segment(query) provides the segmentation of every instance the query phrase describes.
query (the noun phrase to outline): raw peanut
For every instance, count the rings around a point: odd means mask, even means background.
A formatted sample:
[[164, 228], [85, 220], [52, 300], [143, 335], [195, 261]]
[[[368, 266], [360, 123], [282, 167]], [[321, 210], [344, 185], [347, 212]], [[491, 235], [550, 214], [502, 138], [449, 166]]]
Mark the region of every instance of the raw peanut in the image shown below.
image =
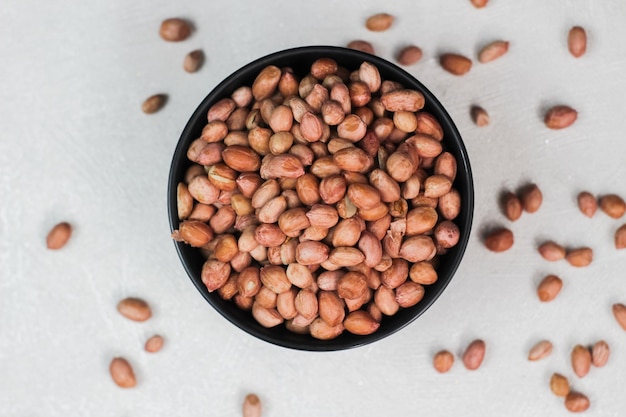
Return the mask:
[[309, 325], [309, 331], [312, 337], [321, 340], [329, 340], [333, 339], [337, 337], [343, 332], [344, 328], [341, 322], [335, 326], [331, 326], [325, 321], [322, 318], [318, 317]]
[[361, 65], [359, 69], [359, 79], [367, 85], [370, 92], [373, 93], [377, 92], [380, 88], [381, 84], [381, 77], [377, 67], [370, 63], [365, 60]]
[[516, 221], [521, 217], [523, 209], [522, 208], [522, 203], [517, 195], [511, 192], [506, 192], [502, 199], [502, 207], [506, 218], [511, 221]]
[[276, 178], [298, 178], [304, 174], [304, 168], [299, 158], [290, 154], [283, 154], [279, 155], [266, 155], [263, 159], [260, 168], [260, 176], [265, 179]]
[[287, 266], [286, 273], [287, 278], [294, 286], [301, 288], [306, 288], [310, 286], [314, 280], [313, 276], [309, 268], [304, 265], [302, 265], [295, 263], [291, 263]]
[[370, 314], [363, 310], [357, 310], [349, 313], [344, 320], [343, 325], [345, 329], [349, 332], [353, 334], [360, 335], [366, 335], [374, 333], [381, 326]]
[[208, 205], [200, 203], [196, 203], [190, 215], [189, 216], [188, 220], [197, 220], [203, 222], [208, 222], [213, 215], [214, 215], [217, 210], [214, 205]]
[[482, 8], [486, 6], [488, 2], [488, 0], [470, 0], [473, 6], [477, 8]]
[[313, 152], [309, 147], [305, 145], [300, 143], [295, 143], [297, 144], [292, 145], [290, 149], [289, 148], [289, 153], [294, 155], [298, 157], [301, 161], [304, 166], [308, 166], [312, 165], [315, 156]]
[[197, 176], [204, 175], [206, 174], [204, 167], [197, 164], [193, 164], [186, 170], [184, 178], [184, 183], [187, 184], [194, 178]]
[[603, 367], [608, 360], [610, 352], [609, 344], [602, 340], [595, 343], [591, 349], [591, 363], [596, 367]]
[[286, 236], [277, 224], [271, 224], [263, 223], [256, 227], [254, 234], [254, 236], [258, 243], [266, 247], [273, 247], [281, 245], [285, 240]]
[[257, 303], [253, 301], [252, 308], [252, 315], [259, 324], [264, 327], [269, 328], [274, 327], [282, 323], [284, 320], [278, 311], [274, 309], [270, 309], [263, 307]]
[[334, 291], [320, 291], [318, 298], [319, 314], [320, 318], [326, 322], [328, 326], [335, 327], [341, 324], [345, 318], [344, 303]]
[[146, 114], [152, 114], [157, 112], [163, 108], [167, 101], [168, 97], [166, 94], [156, 94], [147, 98], [142, 104], [142, 111]]
[[278, 294], [277, 294], [266, 287], [262, 285], [260, 289], [253, 300], [261, 306], [269, 309], [277, 307], [277, 302]]
[[164, 342], [164, 340], [162, 336], [158, 335], [154, 335], [149, 338], [146, 342], [144, 346], [145, 351], [151, 353], [155, 353], [161, 350], [163, 346]]
[[242, 194], [235, 194], [230, 198], [230, 203], [237, 216], [253, 215], [255, 211], [251, 204], [251, 199], [247, 198]]
[[419, 176], [414, 174], [406, 180], [402, 186], [402, 198], [409, 200], [416, 198], [419, 194], [421, 187], [421, 180]]
[[406, 230], [406, 219], [399, 219], [392, 222], [389, 229], [384, 237], [382, 242], [383, 246], [384, 254], [393, 258], [400, 258], [400, 251]]
[[236, 108], [229, 116], [226, 122], [226, 124], [229, 130], [229, 134], [224, 138], [224, 142], [227, 146], [234, 145], [247, 145], [248, 143], [247, 134], [243, 131], [246, 127], [246, 122], [249, 112], [248, 108]]
[[450, 221], [447, 220], [440, 223], [435, 227], [434, 232], [435, 240], [438, 246], [442, 248], [447, 249], [454, 247], [458, 242], [460, 238], [460, 231], [457, 225]]
[[540, 301], [545, 302], [551, 301], [556, 298], [561, 289], [563, 284], [561, 279], [554, 275], [548, 275], [542, 280], [538, 286], [537, 290], [537, 294]]
[[478, 369], [481, 365], [485, 356], [486, 346], [484, 340], [477, 339], [470, 343], [464, 352], [462, 358], [464, 366], [469, 370], [474, 370]]
[[281, 71], [277, 66], [269, 65], [260, 72], [252, 84], [252, 94], [255, 100], [259, 101], [271, 97], [277, 87], [281, 77]]
[[317, 80], [322, 80], [328, 76], [337, 73], [338, 65], [336, 61], [330, 58], [319, 58], [311, 64], [310, 72]]
[[616, 250], [617, 249], [622, 249], [626, 248], [626, 224], [624, 224], [617, 229], [615, 233], [614, 240]]
[[396, 201], [400, 199], [401, 195], [400, 185], [384, 171], [380, 169], [374, 169], [369, 176], [369, 183], [378, 190], [382, 201], [388, 203]]
[[436, 253], [436, 247], [431, 237], [422, 235], [417, 236], [412, 236], [405, 239], [401, 246], [399, 256], [410, 262], [417, 262], [426, 261], [432, 259]]
[[292, 126], [293, 120], [293, 115], [291, 110], [288, 106], [284, 105], [280, 105], [275, 108], [271, 114], [270, 118], [269, 123], [270, 128], [275, 132], [286, 132], [290, 131]]
[[231, 97], [238, 107], [244, 107], [248, 106], [251, 102], [253, 98], [252, 91], [250, 87], [246, 86], [241, 86], [234, 91], [231, 95]]
[[334, 271], [326, 271], [321, 273], [317, 278], [317, 284], [320, 289], [326, 291], [335, 291], [337, 287], [338, 280], [343, 276], [345, 272], [341, 270], [336, 270]]
[[[345, 267], [357, 265], [365, 260], [365, 256], [359, 249], [352, 247], [335, 247], [330, 253], [328, 260], [334, 264], [341, 267]], [[349, 298], [355, 298], [353, 297], [346, 297]]]
[[550, 355], [552, 351], [553, 347], [552, 343], [546, 340], [543, 340], [534, 345], [529, 352], [528, 359], [530, 361], [537, 361], [542, 359]]
[[389, 316], [391, 316], [397, 313], [400, 307], [400, 306], [396, 298], [395, 290], [382, 285], [374, 292], [374, 302], [382, 314]]
[[425, 294], [425, 290], [423, 286], [419, 284], [412, 281], [407, 281], [395, 289], [396, 295], [396, 300], [400, 307], [407, 308], [411, 307], [415, 305], [421, 301]]
[[200, 138], [192, 143], [188, 151], [187, 156], [190, 160], [199, 164], [206, 166], [221, 162], [222, 160], [222, 153], [226, 146], [222, 143], [207, 143]]
[[330, 126], [335, 126], [340, 124], [345, 118], [345, 114], [340, 103], [334, 100], [330, 100], [323, 103], [321, 109], [322, 118], [325, 123]]
[[449, 152], [442, 152], [436, 158], [434, 168], [434, 173], [438, 175], [445, 175], [453, 181], [456, 177], [457, 165], [455, 157]]
[[513, 246], [514, 242], [514, 237], [513, 233], [509, 230], [505, 228], [500, 228], [493, 231], [488, 235], [486, 237], [484, 242], [486, 247], [490, 250], [494, 252], [501, 252], [505, 251], [509, 249]]
[[237, 185], [236, 180], [239, 174], [234, 170], [223, 163], [219, 163], [209, 167], [208, 172], [207, 172], [209, 181], [214, 185], [221, 191], [232, 191], [236, 189]]
[[216, 202], [219, 196], [220, 191], [215, 185], [211, 183], [207, 176], [197, 176], [189, 183], [188, 187], [188, 191], [194, 199], [201, 203], [206, 204], [212, 204]]
[[311, 208], [306, 214], [312, 227], [318, 227], [324, 229], [328, 229], [334, 226], [338, 223], [339, 217], [335, 208], [331, 206], [319, 204], [314, 204]]
[[[189, 192], [187, 186], [182, 182], [177, 185], [177, 212], [179, 220], [183, 220], [189, 217], [189, 216], [193, 210], [193, 198]], [[47, 247], [50, 247], [49, 243]]]
[[249, 252], [238, 252], [233, 258], [230, 262], [231, 266], [234, 271], [239, 272], [251, 264], [252, 258]]
[[205, 142], [210, 143], [220, 142], [225, 138], [228, 133], [228, 127], [224, 121], [218, 120], [212, 120], [203, 127], [201, 137]]
[[433, 365], [436, 371], [440, 373], [445, 373], [449, 371], [452, 367], [454, 362], [454, 355], [450, 352], [446, 350], [443, 350], [436, 353], [433, 358]]
[[418, 47], [414, 45], [410, 45], [403, 48], [399, 53], [397, 57], [397, 60], [400, 65], [407, 66], [412, 65], [418, 62], [422, 57], [422, 50]]
[[479, 62], [483, 63], [487, 63], [495, 60], [499, 58], [508, 52], [509, 46], [509, 42], [507, 41], [498, 40], [490, 43], [483, 47], [479, 53], [478, 58]]
[[520, 202], [521, 200], [523, 210], [529, 213], [533, 213], [537, 211], [540, 207], [543, 199], [542, 194], [540, 190], [536, 184], [529, 184], [522, 189], [520, 193]]
[[576, 121], [577, 117], [577, 111], [570, 107], [565, 105], [558, 105], [551, 108], [547, 111], [545, 115], [544, 122], [547, 127], [551, 129], [561, 129], [566, 128], [570, 126]]
[[366, 276], [360, 272], [350, 271], [340, 277], [337, 283], [337, 294], [344, 299], [357, 299], [363, 296], [368, 291], [367, 280]]
[[409, 273], [409, 278], [414, 282], [424, 285], [430, 285], [436, 282], [438, 277], [436, 271], [433, 266], [430, 262], [420, 262], [412, 264]]
[[322, 105], [325, 102], [329, 99], [329, 92], [325, 87], [320, 84], [314, 84], [312, 90], [308, 94], [304, 100], [311, 106], [315, 114], [320, 113]]
[[470, 114], [473, 121], [477, 126], [482, 127], [486, 126], [490, 123], [489, 115], [486, 110], [479, 106], [473, 105], [470, 110]]
[[258, 171], [261, 166], [261, 160], [259, 155], [253, 150], [249, 148], [241, 146], [230, 146], [223, 150], [222, 155], [225, 164], [236, 171], [243, 172], [251, 172]]
[[366, 256], [364, 261], [365, 265], [371, 268], [379, 264], [382, 258], [382, 246], [380, 240], [372, 233], [368, 231], [363, 231], [360, 236], [358, 246], [361, 252]]
[[[389, 206], [384, 203], [380, 202], [375, 206], [369, 209], [359, 209], [358, 211], [359, 217], [366, 221], [375, 221], [380, 219], [390, 213], [390, 206], [394, 206], [395, 202], [390, 204]], [[404, 214], [406, 211], [406, 207], [403, 212]]]
[[298, 289], [293, 287], [277, 295], [276, 302], [276, 308], [282, 317], [288, 320], [292, 319], [298, 316], [298, 312], [295, 306], [295, 298], [298, 293]]
[[453, 188], [446, 194], [440, 197], [439, 198], [437, 207], [442, 217], [448, 220], [452, 220], [456, 218], [460, 212], [461, 206], [461, 200], [459, 192]]
[[[385, 254], [383, 254], [383, 256], [379, 265], [375, 266], [374, 269], [379, 272], [384, 272], [390, 269], [393, 265], [393, 260], [389, 255]], [[382, 282], [382, 274], [381, 276], [381, 284]]]
[[428, 177], [424, 182], [424, 195], [427, 197], [438, 198], [446, 194], [451, 190], [452, 184], [451, 179], [444, 175], [439, 175], [435, 174]]
[[386, 163], [386, 170], [393, 179], [399, 183], [404, 182], [409, 179], [414, 172], [415, 172], [416, 166], [410, 155], [407, 152], [397, 151], [388, 156]]
[[299, 314], [306, 318], [312, 319], [318, 316], [318, 301], [315, 293], [311, 291], [306, 289], [301, 289], [297, 294], [295, 298], [294, 303], [296, 310]]
[[405, 282], [408, 276], [409, 272], [409, 265], [406, 260], [397, 258], [391, 261], [391, 266], [386, 269], [382, 271], [381, 278], [382, 283], [385, 287], [389, 288], [394, 289], [398, 287]]
[[139, 322], [147, 321], [152, 315], [151, 309], [147, 302], [139, 298], [129, 297], [122, 300], [118, 303], [117, 308], [118, 312], [128, 319]]
[[327, 260], [330, 252], [329, 247], [324, 244], [320, 242], [312, 241], [306, 241], [298, 244], [296, 251], [296, 259], [298, 263], [305, 265], [310, 265], [319, 264]]
[[385, 13], [381, 13], [370, 16], [367, 20], [365, 25], [368, 30], [377, 32], [386, 31], [392, 26], [394, 19], [392, 15]]
[[186, 39], [191, 35], [192, 29], [191, 25], [186, 20], [179, 18], [170, 18], [165, 20], [161, 22], [159, 33], [162, 39], [172, 42], [178, 42], [182, 41]]
[[578, 206], [581, 212], [586, 216], [590, 218], [594, 216], [594, 215], [597, 210], [598, 204], [596, 198], [589, 192], [584, 191], [579, 193], [577, 197]]
[[300, 231], [310, 227], [310, 223], [306, 215], [307, 210], [303, 208], [293, 208], [295, 209], [290, 209], [281, 214], [278, 220], [278, 225], [281, 230], [289, 237], [297, 237], [300, 233]]
[[371, 99], [371, 93], [368, 87], [364, 82], [360, 81], [354, 81], [349, 84], [348, 88], [351, 106], [358, 108], [367, 105]]
[[611, 218], [617, 219], [622, 217], [626, 211], [626, 203], [620, 196], [613, 194], [610, 194], [603, 196], [599, 199], [599, 203], [601, 210]]
[[368, 222], [367, 226], [367, 230], [373, 233], [380, 242], [383, 239], [391, 223], [391, 216], [388, 214], [377, 220], [376, 221]]
[[583, 267], [587, 266], [592, 262], [593, 258], [593, 249], [586, 247], [568, 250], [565, 257], [565, 258], [569, 264], [575, 267]]
[[566, 251], [564, 247], [552, 241], [547, 241], [539, 246], [538, 250], [541, 256], [545, 259], [549, 261], [556, 261], [564, 259], [566, 255]]
[[434, 158], [440, 155], [442, 151], [442, 147], [441, 143], [437, 140], [428, 135], [417, 133], [406, 140], [406, 143], [410, 144], [414, 146], [416, 150], [416, 152], [420, 158]]
[[115, 357], [111, 362], [109, 366], [110, 374], [113, 380], [116, 385], [122, 388], [131, 388], [135, 387], [137, 382], [133, 369], [129, 362], [125, 359], [120, 357]]
[[[339, 137], [348, 140], [352, 142], [356, 142], [361, 140], [365, 135], [367, 131], [367, 125], [360, 117], [355, 114], [349, 114], [344, 117], [341, 123], [337, 124], [337, 133]], [[351, 148], [354, 149], [360, 149], [358, 148]]]
[[195, 73], [200, 69], [204, 62], [205, 58], [204, 53], [201, 49], [197, 49], [190, 52], [186, 55], [183, 64], [183, 68], [186, 72], [191, 73]]
[[256, 189], [252, 195], [251, 200], [251, 204], [254, 209], [259, 209], [266, 205], [269, 201], [276, 197], [280, 195], [280, 186], [278, 182], [274, 179], [269, 179], [264, 182], [259, 186]]
[[268, 260], [267, 253], [267, 249], [264, 245], [259, 245], [249, 252], [250, 256], [255, 260], [259, 262], [264, 262]]
[[430, 207], [423, 206], [417, 207], [409, 211], [406, 216], [406, 235], [408, 236], [421, 235], [433, 229], [437, 223], [438, 219], [437, 211]]
[[571, 353], [571, 362], [573, 370], [576, 375], [581, 378], [585, 376], [589, 372], [591, 364], [591, 353], [588, 349], [581, 345], [576, 345], [573, 349]]
[[457, 76], [461, 76], [465, 74], [470, 71], [472, 65], [472, 61], [468, 58], [459, 54], [448, 53], [440, 55], [440, 64], [442, 68], [452, 74]]
[[262, 417], [262, 406], [261, 402], [259, 398], [256, 394], [250, 393], [252, 394], [247, 394], [244, 400], [242, 410], [242, 417]]
[[327, 204], [335, 204], [344, 197], [347, 189], [347, 185], [345, 180], [343, 176], [337, 175], [332, 175], [325, 178], [320, 182], [319, 189], [319, 194], [322, 200]]
[[396, 128], [404, 132], [409, 133], [414, 132], [417, 127], [417, 120], [414, 112], [396, 111], [393, 116], [393, 121]]
[[291, 72], [283, 69], [281, 77], [279, 81], [278, 88], [279, 91], [283, 97], [297, 96], [298, 90], [299, 81], [295, 75]]
[[225, 263], [214, 259], [208, 259], [203, 265], [201, 273], [201, 279], [209, 292], [213, 292], [223, 286], [227, 281], [231, 272], [231, 267], [229, 263]]
[[224, 233], [229, 229], [235, 225], [236, 219], [237, 216], [231, 206], [225, 205], [218, 209], [216, 213], [213, 215], [209, 221], [209, 224], [213, 230], [213, 232], [217, 235]]
[[371, 43], [361, 40], [356, 40], [352, 41], [347, 44], [347, 48], [354, 49], [363, 52], [375, 55], [375, 51]]
[[581, 393], [577, 392], [570, 391], [567, 395], [564, 403], [567, 410], [571, 412], [583, 412], [587, 410], [590, 406], [590, 402], [587, 396]]
[[570, 392], [570, 388], [569, 383], [566, 377], [558, 373], [554, 373], [551, 377], [550, 382], [550, 388], [553, 393], [557, 396], [562, 397], [566, 397]]
[[218, 241], [215, 247], [214, 252], [216, 259], [222, 262], [230, 262], [236, 255], [239, 251], [238, 248], [237, 239], [233, 235], [229, 234], [221, 235], [217, 238]]
[[612, 309], [613, 314], [617, 322], [622, 328], [622, 329], [626, 330], [626, 307], [625, 305], [620, 303], [615, 303], [617, 304], [613, 304]]
[[273, 223], [277, 222], [280, 216], [287, 208], [287, 199], [283, 196], [275, 197], [269, 201], [262, 207], [258, 210], [257, 214], [257, 218], [263, 223]]
[[66, 222], [62, 222], [55, 225], [49, 232], [47, 236], [46, 241], [47, 248], [53, 250], [57, 250], [62, 248], [66, 245], [70, 238], [72, 233], [72, 228], [70, 224]]
[[400, 111], [415, 112], [423, 108], [425, 103], [425, 99], [421, 92], [414, 90], [400, 89], [387, 92], [382, 94], [381, 98], [381, 102], [386, 110], [392, 112]]
[[352, 172], [365, 173], [373, 164], [373, 159], [369, 156], [361, 149], [353, 146], [342, 149], [333, 154], [333, 159], [336, 165], [342, 170]]
[[317, 80], [313, 75], [309, 74], [302, 78], [301, 80], [298, 87], [299, 95], [300, 97], [305, 98], [312, 90], [315, 85], [318, 84]]
[[236, 294], [233, 298], [234, 303], [236, 304], [239, 309], [246, 311], [251, 311], [253, 307], [254, 302], [254, 298], [249, 297], [245, 297], [239, 294]]
[[350, 200], [357, 208], [366, 210], [373, 208], [379, 204], [381, 200], [379, 192], [373, 187], [365, 184], [356, 183], [350, 185], [347, 191], [347, 195]]
[[437, 120], [431, 114], [424, 111], [421, 111], [416, 114], [417, 121], [417, 125], [416, 132], [428, 135], [440, 141], [443, 139], [443, 130], [441, 126]]
[[260, 279], [263, 285], [274, 292], [278, 294], [288, 291], [291, 287], [291, 283], [287, 277], [286, 272], [281, 266], [272, 265], [268, 265], [260, 268]]
[[568, 36], [568, 49], [571, 55], [578, 58], [585, 54], [586, 50], [587, 42], [587, 37], [584, 28], [579, 26], [575, 26], [570, 29]]
[[247, 267], [242, 270], [237, 277], [236, 281], [237, 285], [237, 290], [239, 294], [245, 297], [255, 297], [258, 293], [263, 285], [260, 279], [260, 270], [256, 267]]

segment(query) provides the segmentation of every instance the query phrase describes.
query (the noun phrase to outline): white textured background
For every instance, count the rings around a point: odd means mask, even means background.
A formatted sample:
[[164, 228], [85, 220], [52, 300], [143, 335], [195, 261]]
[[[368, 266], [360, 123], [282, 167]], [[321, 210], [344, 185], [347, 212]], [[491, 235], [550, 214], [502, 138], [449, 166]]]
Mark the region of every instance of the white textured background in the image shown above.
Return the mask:
[[[626, 334], [612, 319], [611, 304], [626, 301], [626, 254], [613, 249], [613, 230], [622, 223], [600, 213], [588, 220], [576, 210], [575, 195], [584, 188], [596, 194], [615, 192], [626, 197], [626, 122], [624, 100], [626, 93], [626, 5], [623, 1], [539, 0], [514, 1], [492, 0], [486, 9], [475, 10], [467, 0], [378, 2], [374, 1], [153, 1], [4, 0], [0, 16], [0, 416], [238, 416], [243, 395], [256, 391], [264, 402], [265, 416], [561, 416], [569, 414], [548, 388], [549, 375], [559, 371], [592, 400], [588, 416], [623, 416], [626, 411]], [[392, 60], [402, 46], [413, 43], [424, 49], [424, 59], [407, 69], [431, 89], [449, 110], [467, 145], [475, 175], [476, 197], [475, 225], [466, 256], [449, 288], [428, 312], [400, 333], [366, 347], [335, 353], [311, 353], [288, 350], [256, 340], [229, 324], [204, 301], [186, 276], [169, 238], [166, 205], [166, 184], [171, 155], [185, 122], [202, 98], [224, 77], [253, 59], [289, 47], [316, 44], [344, 45], [358, 37], [372, 42], [380, 56]], [[507, 224], [496, 204], [499, 192], [535, 180], [546, 197], [540, 211], [509, 225], [517, 235], [514, 249], [500, 255], [487, 252], [479, 238], [486, 225]], [[455, 78], [438, 67], [437, 54], [456, 51], [474, 58], [481, 45], [499, 38], [512, 42], [508, 56], [489, 64], [475, 63], [469, 75]], [[431, 366], [432, 353], [443, 347], [458, 353], [477, 336], [487, 341], [487, 356], [480, 370], [469, 373], [458, 361], [448, 375], [438, 375]], [[589, 245], [596, 251], [592, 266], [582, 269], [542, 261], [534, 247], [546, 237], [572, 246]], [[579, 380], [569, 367], [569, 351], [575, 343], [590, 344], [602, 338], [613, 348], [608, 365]], [[190, 18], [198, 30], [184, 43], [166, 43], [157, 36], [161, 19], [176, 16]], [[579, 110], [577, 124], [563, 131], [551, 131], [541, 123], [544, 108], [562, 102]], [[110, 358], [121, 354], [135, 364], [138, 388], [124, 391], [113, 384], [107, 371]], [[125, 296], [143, 296], [153, 307], [154, 319], [140, 324], [123, 319], [114, 307]], [[44, 249], [47, 231], [62, 219], [73, 223], [76, 232], [68, 246], [57, 253]], [[536, 283], [547, 273], [556, 273], [565, 280], [561, 295], [552, 303], [540, 304], [535, 294]], [[588, 53], [577, 61], [567, 53], [566, 34], [572, 25], [584, 25], [589, 35]], [[363, 24], [366, 17], [381, 10], [398, 16], [394, 27], [386, 33], [368, 33]], [[180, 68], [184, 54], [200, 46], [209, 57], [201, 72], [189, 75]], [[544, 337], [556, 345], [552, 357], [534, 364], [526, 360], [528, 348]], [[161, 91], [171, 96], [163, 111], [149, 117], [139, 111], [143, 99]], [[492, 125], [477, 129], [469, 118], [469, 106], [478, 103], [490, 112]], [[142, 352], [145, 338], [156, 332], [166, 337], [166, 346], [158, 355]]]

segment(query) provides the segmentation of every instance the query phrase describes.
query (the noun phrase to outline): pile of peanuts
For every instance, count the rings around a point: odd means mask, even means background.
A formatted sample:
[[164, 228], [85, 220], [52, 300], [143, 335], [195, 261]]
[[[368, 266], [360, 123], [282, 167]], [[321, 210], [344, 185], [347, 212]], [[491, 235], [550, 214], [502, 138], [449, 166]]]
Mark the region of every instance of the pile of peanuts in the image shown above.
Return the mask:
[[424, 110], [424, 95], [390, 80], [383, 80], [377, 67], [367, 61], [351, 72], [330, 58], [321, 58], [312, 63], [309, 73], [300, 78], [289, 68], [265, 67], [250, 86], [242, 86], [210, 107], [201, 136], [191, 143], [186, 156], [192, 162], [177, 190], [179, 228], [171, 237], [200, 249], [206, 257], [201, 276], [209, 292], [217, 291], [223, 299], [231, 299], [241, 308], [249, 311], [262, 326], [273, 327], [284, 323], [289, 330], [325, 340], [335, 338], [345, 330], [356, 335], [368, 335], [378, 330], [382, 317], [417, 304], [424, 296], [425, 286], [437, 281], [437, 258], [459, 242], [460, 231], [454, 221], [461, 209], [461, 196], [453, 186], [458, 165], [453, 155], [442, 148], [443, 130], [435, 117]]

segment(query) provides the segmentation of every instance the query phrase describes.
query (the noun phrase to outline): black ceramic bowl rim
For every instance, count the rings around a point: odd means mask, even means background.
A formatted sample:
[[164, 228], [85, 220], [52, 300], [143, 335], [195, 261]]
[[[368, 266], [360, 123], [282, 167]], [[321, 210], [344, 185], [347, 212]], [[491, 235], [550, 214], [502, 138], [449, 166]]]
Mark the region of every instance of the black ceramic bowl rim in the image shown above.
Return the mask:
[[199, 137], [202, 129], [207, 123], [206, 117], [209, 107], [220, 99], [227, 97], [238, 87], [245, 85], [250, 86], [261, 69], [268, 65], [292, 68], [296, 74], [308, 73], [311, 63], [316, 59], [323, 57], [333, 58], [341, 65], [351, 70], [357, 69], [363, 61], [368, 61], [378, 67], [383, 78], [399, 82], [408, 88], [419, 90], [424, 95], [426, 103], [424, 109], [435, 116], [444, 130], [443, 148], [453, 154], [457, 161], [457, 176], [453, 185], [461, 195], [462, 207], [459, 216], [454, 220], [461, 232], [461, 238], [457, 245], [441, 258], [437, 281], [426, 288], [425, 296], [418, 304], [410, 308], [400, 310], [396, 315], [383, 318], [380, 328], [373, 334], [365, 336], [352, 335], [346, 331], [336, 339], [326, 341], [288, 331], [283, 324], [269, 329], [258, 324], [249, 311], [240, 310], [232, 301], [223, 300], [217, 292], [209, 293], [201, 279], [201, 269], [204, 262], [199, 250], [180, 242], [174, 242], [177, 252], [188, 275], [199, 292], [222, 316], [244, 331], [260, 339], [282, 347], [310, 351], [331, 351], [348, 349], [378, 341], [402, 329], [420, 316], [436, 301], [453, 277], [463, 257], [470, 235], [474, 204], [473, 180], [468, 155], [461, 137], [451, 118], [439, 101], [424, 85], [403, 69], [379, 57], [351, 49], [329, 46], [306, 46], [280, 51], [258, 59], [244, 66], [229, 76], [210, 92], [197, 108], [183, 130], [173, 156], [168, 183], [168, 212], [171, 232], [177, 229], [180, 223], [177, 213], [177, 184], [183, 180], [185, 171], [193, 163], [186, 158], [187, 150], [191, 142]]

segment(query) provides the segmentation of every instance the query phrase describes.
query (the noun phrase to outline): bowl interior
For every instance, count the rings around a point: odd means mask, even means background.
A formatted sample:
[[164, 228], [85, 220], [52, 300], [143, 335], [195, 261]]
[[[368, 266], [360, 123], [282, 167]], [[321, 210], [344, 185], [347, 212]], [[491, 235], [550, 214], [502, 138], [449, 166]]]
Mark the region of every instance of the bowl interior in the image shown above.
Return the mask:
[[268, 342], [289, 348], [314, 351], [342, 350], [366, 344], [383, 338], [401, 329], [418, 317], [438, 298], [452, 278], [463, 256], [470, 234], [474, 201], [472, 175], [468, 156], [460, 135], [450, 117], [438, 100], [418, 81], [404, 70], [385, 60], [359, 51], [329, 46], [310, 46], [281, 51], [261, 58], [243, 67], [227, 78], [211, 91], [194, 112], [182, 133], [174, 154], [169, 175], [168, 196], [169, 217], [171, 230], [178, 229], [179, 223], [176, 204], [176, 185], [183, 180], [186, 169], [192, 164], [186, 157], [187, 150], [192, 141], [198, 138], [207, 122], [206, 115], [210, 106], [220, 99], [227, 97], [237, 88], [243, 85], [250, 86], [261, 69], [270, 64], [280, 67], [291, 67], [296, 74], [305, 76], [314, 60], [328, 56], [350, 70], [356, 69], [366, 60], [377, 66], [383, 78], [399, 82], [406, 87], [422, 92], [426, 100], [424, 109], [436, 117], [444, 131], [443, 147], [455, 156], [458, 166], [454, 187], [459, 191], [462, 199], [462, 207], [459, 216], [454, 220], [461, 232], [460, 242], [440, 258], [437, 282], [427, 287], [423, 300], [412, 308], [402, 309], [394, 316], [384, 318], [378, 331], [368, 336], [358, 336], [345, 332], [336, 339], [327, 341], [317, 340], [310, 336], [291, 333], [283, 325], [268, 329], [259, 325], [248, 311], [241, 310], [231, 301], [225, 301], [215, 292], [209, 293], [201, 280], [201, 270], [204, 260], [198, 250], [183, 243], [174, 242], [180, 258], [190, 278], [198, 290], [211, 305], [227, 319], [246, 332]]

